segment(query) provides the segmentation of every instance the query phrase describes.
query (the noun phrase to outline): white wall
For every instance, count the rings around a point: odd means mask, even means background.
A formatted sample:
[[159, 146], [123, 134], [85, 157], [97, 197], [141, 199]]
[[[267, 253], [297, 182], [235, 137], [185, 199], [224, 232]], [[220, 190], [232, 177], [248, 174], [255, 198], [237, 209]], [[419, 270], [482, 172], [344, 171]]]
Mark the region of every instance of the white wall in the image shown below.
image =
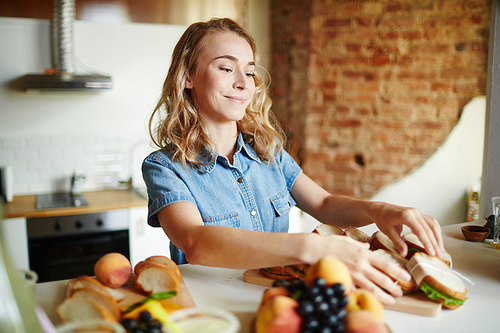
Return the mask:
[[[59, 188], [62, 181], [67, 180], [73, 171], [87, 174], [88, 182], [83, 189], [87, 190], [117, 186], [117, 181], [129, 178], [131, 168], [140, 176], [136, 160], [142, 159], [147, 149], [147, 121], [150, 113], [156, 104], [168, 68], [173, 48], [186, 26], [127, 23], [111, 24], [76, 21], [74, 26], [75, 54], [83, 65], [97, 72], [112, 76], [114, 88], [110, 91], [89, 94], [79, 93], [30, 94], [10, 89], [11, 82], [28, 73], [40, 73], [51, 66], [50, 55], [50, 22], [46, 20], [0, 18], [0, 164], [12, 164], [14, 168], [14, 195], [48, 192]], [[84, 70], [79, 66], [77, 73], [84, 74]]]
[[474, 98], [464, 109], [459, 122], [449, 135], [443, 144], [423, 165], [407, 176], [393, 184], [388, 185], [371, 198], [373, 200], [384, 201], [405, 206], [415, 207], [426, 214], [436, 217], [442, 225], [466, 222], [467, 193], [470, 186], [480, 182], [482, 172], [486, 100], [484, 96]]

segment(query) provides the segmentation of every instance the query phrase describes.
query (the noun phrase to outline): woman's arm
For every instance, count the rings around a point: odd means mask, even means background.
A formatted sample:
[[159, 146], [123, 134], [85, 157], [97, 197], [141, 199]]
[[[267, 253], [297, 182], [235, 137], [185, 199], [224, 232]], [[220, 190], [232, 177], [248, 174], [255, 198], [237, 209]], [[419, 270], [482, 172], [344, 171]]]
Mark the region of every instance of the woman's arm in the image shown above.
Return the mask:
[[322, 222], [343, 228], [350, 227], [360, 227], [373, 223], [392, 240], [402, 256], [406, 256], [408, 248], [401, 237], [403, 225], [407, 225], [419, 238], [431, 255], [442, 256], [444, 250], [440, 226], [436, 219], [421, 213], [418, 210], [380, 202], [374, 202], [356, 199], [344, 196], [332, 195], [323, 189], [303, 173], [297, 179], [292, 190], [292, 195], [297, 203], [298, 207]]
[[[371, 291], [384, 303], [394, 303], [394, 297], [403, 295], [401, 289], [381, 271], [386, 271], [404, 280], [409, 280], [409, 275], [394, 264], [371, 252], [366, 245], [343, 236], [322, 236], [311, 233], [293, 234], [250, 231], [227, 227], [217, 226], [205, 226], [197, 208], [194, 204], [186, 202], [179, 202], [167, 206], [158, 213], [158, 218], [164, 230], [170, 239], [179, 249], [185, 253], [188, 261], [193, 264], [231, 268], [244, 269], [296, 264], [311, 264], [328, 255], [338, 258], [345, 262], [350, 270], [355, 284]], [[390, 294], [385, 293], [382, 289], [387, 290]]]

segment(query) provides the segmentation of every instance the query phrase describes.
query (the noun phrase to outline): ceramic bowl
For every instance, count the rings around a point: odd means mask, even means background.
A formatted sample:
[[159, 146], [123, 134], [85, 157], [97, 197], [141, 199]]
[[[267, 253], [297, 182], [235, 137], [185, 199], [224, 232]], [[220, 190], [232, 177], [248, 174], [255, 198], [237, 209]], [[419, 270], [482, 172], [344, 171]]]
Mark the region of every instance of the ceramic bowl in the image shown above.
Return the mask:
[[490, 232], [489, 228], [481, 226], [463, 226], [461, 229], [463, 234], [466, 239], [467, 240], [473, 242], [481, 242], [485, 240], [488, 236]]

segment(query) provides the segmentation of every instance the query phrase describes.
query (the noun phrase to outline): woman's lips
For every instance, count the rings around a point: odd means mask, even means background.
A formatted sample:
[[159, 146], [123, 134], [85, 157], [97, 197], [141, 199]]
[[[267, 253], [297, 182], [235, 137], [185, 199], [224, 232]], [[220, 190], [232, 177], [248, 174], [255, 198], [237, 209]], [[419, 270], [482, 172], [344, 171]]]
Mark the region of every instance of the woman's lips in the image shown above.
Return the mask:
[[232, 101], [238, 104], [244, 104], [245, 100], [245, 98], [241, 97], [231, 96], [227, 96], [225, 97]]

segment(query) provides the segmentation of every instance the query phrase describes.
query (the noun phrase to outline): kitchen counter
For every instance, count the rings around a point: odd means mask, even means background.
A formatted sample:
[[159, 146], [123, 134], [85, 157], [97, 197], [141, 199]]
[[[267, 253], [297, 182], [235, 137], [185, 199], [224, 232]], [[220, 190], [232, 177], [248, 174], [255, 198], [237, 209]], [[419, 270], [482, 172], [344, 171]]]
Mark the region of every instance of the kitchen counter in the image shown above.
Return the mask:
[[118, 209], [125, 209], [135, 207], [147, 206], [147, 200], [142, 196], [131, 190], [102, 190], [100, 191], [85, 192], [84, 195], [88, 204], [85, 206], [56, 208], [52, 209], [36, 210], [36, 201], [37, 195], [16, 196], [12, 202], [9, 202], [4, 205], [4, 219], [24, 217], [25, 218], [31, 218], [68, 215], [89, 214]]
[[[459, 227], [475, 223], [462, 223], [443, 227], [443, 234], [445, 245], [448, 251], [452, 255], [454, 270], [461, 275], [469, 291], [467, 295], [468, 299], [463, 306], [455, 310], [449, 310], [443, 309], [438, 317], [425, 317], [393, 311], [385, 310], [385, 316], [386, 322], [393, 332], [424, 332], [428, 333], [439, 332], [478, 332], [495, 331], [499, 326], [497, 315], [500, 302], [500, 251], [490, 246], [488, 242], [476, 243], [465, 241]], [[264, 287], [243, 282], [243, 270], [239, 270], [187, 265], [179, 266], [186, 284], [198, 307], [220, 307], [232, 311], [240, 320], [243, 333], [250, 332], [251, 323], [261, 299]], [[67, 281], [57, 281], [37, 284], [36, 297], [37, 301], [45, 310], [51, 319], [57, 324], [58, 320], [55, 314], [55, 307], [63, 300]]]

